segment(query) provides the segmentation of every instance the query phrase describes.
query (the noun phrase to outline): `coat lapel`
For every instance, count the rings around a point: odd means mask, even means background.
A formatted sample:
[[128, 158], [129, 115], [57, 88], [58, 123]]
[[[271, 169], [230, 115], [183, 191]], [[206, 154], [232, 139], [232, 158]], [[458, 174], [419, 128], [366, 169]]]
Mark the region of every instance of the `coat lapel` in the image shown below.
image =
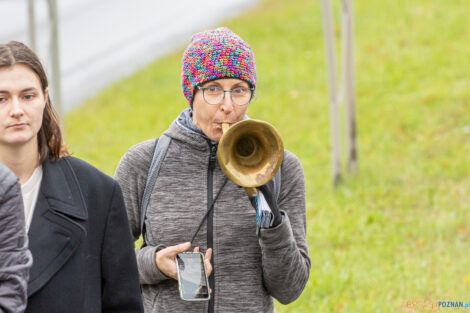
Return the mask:
[[29, 233], [29, 247], [33, 256], [33, 265], [30, 271], [30, 277], [28, 285], [28, 296], [32, 295], [44, 286], [52, 277], [55, 273], [59, 271], [74, 253], [86, 236], [86, 231], [83, 225], [88, 218], [87, 209], [75, 174], [67, 159], [60, 159], [59, 161], [53, 162], [46, 160], [43, 165], [43, 177]]

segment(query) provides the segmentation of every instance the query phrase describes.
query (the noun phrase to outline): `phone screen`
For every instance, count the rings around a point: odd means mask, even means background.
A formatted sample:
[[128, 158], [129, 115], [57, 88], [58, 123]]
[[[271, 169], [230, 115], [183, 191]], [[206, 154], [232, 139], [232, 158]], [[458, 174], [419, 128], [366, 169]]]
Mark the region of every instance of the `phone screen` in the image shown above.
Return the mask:
[[196, 253], [180, 253], [176, 256], [180, 291], [182, 299], [187, 300], [209, 300], [210, 297], [209, 292], [209, 288], [204, 264], [203, 255], [200, 253], [194, 252]]

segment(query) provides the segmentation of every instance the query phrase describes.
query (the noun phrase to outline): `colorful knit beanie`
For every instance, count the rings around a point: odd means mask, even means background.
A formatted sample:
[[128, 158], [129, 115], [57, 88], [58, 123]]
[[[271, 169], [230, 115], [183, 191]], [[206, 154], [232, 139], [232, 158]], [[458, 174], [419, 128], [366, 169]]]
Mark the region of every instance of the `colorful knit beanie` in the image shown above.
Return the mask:
[[254, 55], [248, 44], [240, 37], [227, 28], [218, 28], [195, 34], [183, 55], [182, 66], [182, 86], [184, 95], [192, 108], [192, 105], [195, 87], [205, 82], [221, 78], [236, 78], [247, 81], [252, 87], [256, 87], [256, 71]]

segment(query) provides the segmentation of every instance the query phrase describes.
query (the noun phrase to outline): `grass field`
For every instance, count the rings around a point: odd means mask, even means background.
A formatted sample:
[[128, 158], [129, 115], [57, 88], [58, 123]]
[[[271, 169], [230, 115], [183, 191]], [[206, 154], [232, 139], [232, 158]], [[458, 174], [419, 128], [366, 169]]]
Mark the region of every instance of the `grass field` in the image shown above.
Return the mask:
[[[289, 306], [277, 305], [278, 312], [406, 312], [401, 303], [409, 300], [470, 301], [470, 60], [470, 2], [466, 0], [355, 1], [355, 39], [359, 149], [359, 174], [346, 180], [339, 188], [333, 190], [330, 172], [329, 114], [320, 1], [294, 0], [265, 0], [249, 12], [224, 24], [242, 36], [255, 50], [259, 82], [255, 101], [251, 104], [248, 113], [253, 118], [267, 120], [278, 127], [287, 149], [298, 155], [304, 167], [307, 187], [308, 241], [312, 263], [311, 277], [302, 296]], [[156, 62], [133, 76], [118, 83], [67, 116], [67, 141], [74, 155], [84, 159], [111, 175], [124, 152], [135, 143], [158, 136], [186, 106], [180, 87], [180, 71], [182, 49]], [[443, 307], [439, 312], [458, 312]]]

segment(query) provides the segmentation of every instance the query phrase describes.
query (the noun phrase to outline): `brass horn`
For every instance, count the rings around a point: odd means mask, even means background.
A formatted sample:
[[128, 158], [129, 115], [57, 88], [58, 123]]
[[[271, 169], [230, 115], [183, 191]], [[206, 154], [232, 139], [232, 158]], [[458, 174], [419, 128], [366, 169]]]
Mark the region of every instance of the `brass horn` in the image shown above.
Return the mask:
[[221, 169], [228, 178], [236, 184], [243, 187], [248, 195], [251, 197], [257, 194], [256, 188], [269, 182], [276, 174], [282, 162], [284, 151], [283, 143], [276, 129], [270, 124], [264, 121], [250, 119], [238, 122], [230, 127], [227, 123], [222, 124], [223, 134], [219, 142], [217, 155]]

